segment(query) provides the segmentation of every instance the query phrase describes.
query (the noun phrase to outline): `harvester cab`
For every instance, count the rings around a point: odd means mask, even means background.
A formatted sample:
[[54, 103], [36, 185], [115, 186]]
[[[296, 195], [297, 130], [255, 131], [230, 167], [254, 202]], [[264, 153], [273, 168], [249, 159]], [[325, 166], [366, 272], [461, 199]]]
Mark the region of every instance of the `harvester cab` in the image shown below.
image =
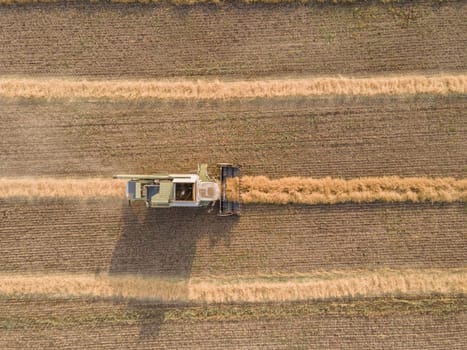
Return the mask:
[[[115, 175], [114, 178], [128, 180], [126, 188], [126, 195], [129, 202], [144, 201], [149, 208], [192, 207], [213, 207], [219, 201], [219, 216], [240, 215], [240, 188], [239, 184], [240, 176], [240, 166], [227, 163], [218, 163], [219, 177], [212, 179], [209, 175], [207, 169], [207, 164], [201, 164], [196, 174], [163, 174], [141, 175]], [[229, 187], [230, 182], [234, 184]]]

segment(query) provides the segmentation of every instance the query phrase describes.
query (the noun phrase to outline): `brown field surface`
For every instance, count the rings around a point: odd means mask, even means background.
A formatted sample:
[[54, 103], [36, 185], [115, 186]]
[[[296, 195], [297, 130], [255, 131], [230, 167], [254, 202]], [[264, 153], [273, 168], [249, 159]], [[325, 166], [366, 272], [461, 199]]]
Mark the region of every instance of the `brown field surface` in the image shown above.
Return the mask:
[[352, 301], [251, 305], [189, 306], [175, 307], [146, 303], [128, 303], [91, 300], [36, 300], [5, 299], [0, 301], [2, 312], [0, 316], [0, 347], [12, 349], [36, 348], [97, 349], [114, 349], [116, 344], [123, 348], [131, 349], [162, 348], [166, 349], [195, 348], [213, 349], [224, 348], [232, 349], [287, 348], [308, 348], [359, 349], [363, 348], [446, 349], [460, 350], [464, 348], [467, 319], [465, 298], [439, 298], [421, 299], [376, 299]]
[[242, 217], [221, 220], [212, 213], [181, 208], [165, 211], [149, 211], [143, 206], [128, 207], [126, 201], [101, 199], [82, 201], [59, 200], [2, 202], [0, 206], [1, 225], [0, 266], [2, 272], [91, 272], [129, 273], [191, 277], [228, 274], [305, 273], [316, 270], [394, 268], [424, 268], [465, 267], [467, 244], [465, 233], [467, 222], [464, 204], [350, 204], [306, 206], [245, 205]]
[[432, 2], [418, 1], [413, 3], [383, 5], [379, 3], [361, 4], [353, 6], [302, 5], [298, 4], [264, 5], [233, 4], [181, 7], [167, 5], [59, 3], [0, 7], [2, 30], [0, 34], [0, 75], [31, 74], [38, 76], [134, 77], [225, 76], [251, 77], [270, 76], [335, 75], [341, 74], [364, 75], [379, 73], [448, 72], [465, 71], [467, 59], [465, 41], [467, 4], [463, 1]]
[[116, 173], [153, 173], [158, 171], [179, 172], [194, 171], [198, 162], [216, 163], [223, 160], [243, 164], [243, 173], [249, 175], [262, 175], [274, 178], [290, 176], [320, 177], [401, 176], [466, 176], [467, 122], [465, 115], [465, 98], [461, 95], [424, 95], [411, 97], [307, 98], [257, 99], [222, 101], [161, 101], [115, 102], [78, 101], [72, 102], [46, 102], [42, 100], [19, 100], [2, 99], [0, 104], [2, 149], [0, 160], [2, 176], [110, 176]]

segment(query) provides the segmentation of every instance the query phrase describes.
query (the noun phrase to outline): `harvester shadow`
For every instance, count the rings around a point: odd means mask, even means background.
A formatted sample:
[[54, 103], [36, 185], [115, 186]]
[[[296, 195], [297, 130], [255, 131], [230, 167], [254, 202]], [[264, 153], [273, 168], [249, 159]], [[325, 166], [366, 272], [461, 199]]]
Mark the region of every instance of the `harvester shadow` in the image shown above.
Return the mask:
[[[208, 237], [211, 246], [222, 244], [229, 244], [232, 227], [238, 221], [238, 217], [218, 217], [214, 211], [210, 213], [204, 208], [188, 208], [148, 209], [144, 205], [134, 204], [130, 206], [122, 206], [122, 219], [121, 234], [113, 252], [109, 271], [109, 275], [135, 275], [145, 277], [159, 277], [166, 278], [187, 279], [191, 277], [193, 261], [196, 253], [197, 241], [202, 237]], [[139, 322], [139, 337], [144, 339], [158, 336], [161, 325], [164, 320], [164, 306], [157, 302], [131, 300], [128, 305], [130, 311], [143, 315]]]

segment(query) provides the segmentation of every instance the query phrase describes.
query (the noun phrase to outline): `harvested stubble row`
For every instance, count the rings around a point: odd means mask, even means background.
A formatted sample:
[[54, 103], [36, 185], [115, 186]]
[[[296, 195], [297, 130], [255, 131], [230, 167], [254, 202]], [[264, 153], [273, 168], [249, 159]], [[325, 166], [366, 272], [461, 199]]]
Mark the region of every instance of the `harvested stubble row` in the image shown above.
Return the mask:
[[435, 293], [447, 295], [467, 294], [467, 268], [452, 269], [407, 269], [393, 270], [389, 269], [317, 272], [312, 274], [214, 277], [185, 279], [147, 277], [147, 278], [132, 275], [0, 275], [0, 295], [12, 297], [24, 297], [38, 295], [52, 298], [75, 297], [126, 298], [142, 300], [156, 300], [164, 302], [198, 302], [203, 303], [292, 301], [357, 297], [399, 296], [428, 295]]
[[[170, 350], [187, 349], [226, 350], [249, 349], [325, 349], [329, 348], [350, 350], [373, 349], [400, 349], [415, 350], [464, 349], [467, 320], [463, 299], [453, 302], [451, 297], [446, 303], [444, 297], [441, 303], [428, 298], [421, 302], [412, 299], [399, 301], [399, 307], [384, 302], [381, 308], [373, 306], [381, 304], [376, 300], [372, 299], [362, 305], [349, 300], [338, 303], [295, 303], [291, 305], [275, 304], [186, 306], [168, 307], [148, 303], [130, 304], [123, 302], [86, 300], [8, 300], [0, 305], [1, 310], [8, 310], [8, 314], [0, 320], [2, 348], [11, 350], [60, 348], [65, 349], [110, 350], [165, 349]], [[350, 312], [340, 312], [345, 306]], [[317, 309], [326, 310], [317, 313], [312, 310]]]
[[[260, 203], [283, 204], [291, 203], [302, 204], [330, 204], [350, 202], [360, 203], [381, 201], [386, 202], [450, 202], [467, 201], [467, 179], [443, 178], [426, 178], [422, 177], [402, 178], [396, 176], [384, 177], [368, 177], [347, 180], [343, 179], [325, 178], [320, 179], [292, 177], [273, 180], [262, 176], [243, 176], [240, 184], [237, 179], [230, 179], [227, 183], [227, 198], [237, 200], [238, 189], [239, 185], [242, 203]], [[85, 198], [108, 197], [123, 198], [125, 182], [120, 180], [113, 180], [101, 178], [86, 179], [22, 178], [0, 178], [0, 198]]]
[[42, 79], [0, 78], [0, 96], [15, 98], [45, 98], [49, 99], [60, 98], [68, 99], [79, 98], [88, 98], [123, 99], [134, 100], [147, 98], [168, 99], [221, 99], [267, 97], [340, 95], [363, 96], [413, 94], [427, 93], [432, 94], [467, 93], [467, 74], [457, 75], [380, 77], [364, 78], [336, 78], [328, 77], [301, 79], [261, 80], [257, 81], [210, 81], [206, 80], [190, 81], [112, 80], [95, 81], [64, 79]]

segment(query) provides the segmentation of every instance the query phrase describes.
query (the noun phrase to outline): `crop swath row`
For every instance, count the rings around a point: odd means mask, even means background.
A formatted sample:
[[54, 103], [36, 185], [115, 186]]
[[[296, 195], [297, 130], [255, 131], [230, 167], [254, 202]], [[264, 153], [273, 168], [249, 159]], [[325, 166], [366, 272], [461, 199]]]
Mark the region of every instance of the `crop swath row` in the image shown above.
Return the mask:
[[0, 96], [19, 98], [45, 98], [49, 99], [60, 98], [74, 99], [79, 98], [89, 99], [94, 98], [138, 100], [146, 98], [161, 99], [221, 99], [267, 97], [310, 96], [335, 95], [360, 96], [388, 95], [465, 93], [467, 89], [467, 75], [415, 76], [356, 78], [333, 78], [327, 77], [303, 79], [244, 81], [158, 81], [132, 80], [94, 81], [62, 79], [32, 79], [4, 78], [0, 79]]
[[428, 296], [433, 294], [458, 295], [467, 293], [467, 269], [418, 270], [407, 269], [403, 270], [377, 270], [371, 271], [357, 270], [331, 271], [320, 273], [292, 275], [237, 276], [194, 278], [185, 280], [176, 278], [168, 279], [151, 277], [143, 278], [135, 276], [129, 276], [58, 275], [0, 275], [0, 295], [11, 297], [25, 297], [39, 295], [52, 298], [81, 297], [121, 298], [170, 302], [220, 303], [233, 302], [271, 302], [300, 301], [316, 299], [327, 299], [365, 297], [398, 296]]
[[[349, 180], [328, 178], [318, 179], [294, 177], [272, 180], [265, 177], [244, 176], [240, 185], [237, 179], [229, 180], [227, 184], [227, 195], [233, 200], [237, 200], [236, 196], [240, 189], [241, 199], [244, 203], [292, 204], [330, 204], [351, 202], [364, 203], [379, 201], [386, 202], [421, 202], [426, 201], [447, 203], [467, 200], [467, 179], [458, 180], [453, 178], [431, 178], [369, 177]], [[88, 179], [70, 179], [48, 178], [27, 179], [15, 178], [0, 178], [0, 198], [78, 198], [119, 197], [124, 198], [124, 181], [107, 180], [102, 178]]]
[[[379, 177], [370, 178], [370, 177], [346, 180], [329, 178], [319, 179], [293, 177], [272, 180], [266, 177], [253, 177], [247, 176], [242, 178], [240, 189], [242, 202], [247, 203], [294, 204], [330, 204], [350, 202], [360, 203], [381, 201], [386, 202], [421, 202], [426, 201], [439, 202], [467, 201], [467, 179], [457, 180], [453, 178], [421, 178]], [[236, 183], [237, 179], [232, 179], [229, 184], [232, 188], [231, 195], [239, 192], [234, 189], [240, 186]]]

